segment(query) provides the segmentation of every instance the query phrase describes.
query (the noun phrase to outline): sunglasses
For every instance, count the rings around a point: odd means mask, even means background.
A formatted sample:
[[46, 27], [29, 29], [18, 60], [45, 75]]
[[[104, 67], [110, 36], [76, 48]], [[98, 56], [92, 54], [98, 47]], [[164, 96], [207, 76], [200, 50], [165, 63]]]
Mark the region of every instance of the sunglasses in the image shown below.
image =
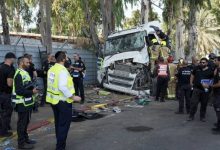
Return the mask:
[[205, 64], [207, 62], [200, 62], [201, 64]]

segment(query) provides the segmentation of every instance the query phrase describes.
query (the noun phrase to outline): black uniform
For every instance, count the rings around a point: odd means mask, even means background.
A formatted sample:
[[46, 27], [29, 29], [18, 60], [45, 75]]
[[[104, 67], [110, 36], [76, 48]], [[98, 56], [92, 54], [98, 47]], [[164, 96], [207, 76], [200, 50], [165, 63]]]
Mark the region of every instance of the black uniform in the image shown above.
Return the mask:
[[188, 114], [190, 110], [190, 98], [191, 88], [190, 84], [191, 68], [189, 67], [183, 67], [179, 69], [177, 74], [176, 75], [178, 79], [178, 84], [179, 90], [178, 88], [179, 92], [178, 91], [179, 95], [179, 112], [182, 113], [184, 112], [184, 101], [185, 99], [186, 110]]
[[6, 64], [2, 64], [0, 68], [0, 103], [0, 135], [4, 135], [11, 127], [10, 128], [11, 117], [13, 110], [11, 103], [11, 99], [12, 87], [9, 87], [7, 83], [7, 80], [8, 78], [13, 79], [13, 78], [15, 71], [14, 67]]
[[201, 83], [202, 80], [205, 79], [212, 79], [214, 74], [212, 69], [209, 68], [205, 70], [203, 70], [199, 67], [196, 67], [192, 73], [194, 75], [193, 90], [190, 107], [190, 118], [194, 118], [194, 116], [197, 110], [198, 104], [201, 103], [200, 114], [200, 119], [204, 119], [205, 117], [207, 105], [209, 97], [209, 92], [206, 92]]
[[209, 60], [208, 63], [208, 67], [212, 69], [214, 71], [216, 68], [216, 66], [213, 60]]
[[34, 75], [33, 72], [36, 71], [35, 66], [33, 63], [30, 63], [29, 69], [28, 67], [26, 70], [29, 74], [32, 80], [33, 80]]
[[[17, 131], [18, 137], [18, 145], [21, 146], [25, 144], [29, 139], [27, 131], [27, 128], [30, 121], [31, 111], [33, 108], [33, 106], [30, 106], [26, 107], [22, 104], [17, 104], [15, 108], [15, 109], [18, 113]], [[33, 93], [32, 91], [33, 87], [29, 88], [31, 89], [26, 89], [24, 85], [23, 86], [22, 76], [19, 74], [17, 74], [14, 79], [15, 84], [14, 82], [15, 90], [16, 94], [17, 94], [26, 98], [32, 97]]]
[[[157, 101], [158, 101], [160, 96], [160, 101], [163, 102], [164, 102], [164, 97], [165, 99], [166, 91], [168, 86], [169, 78], [170, 80], [170, 75], [169, 68], [167, 64], [159, 64], [156, 70], [158, 71], [157, 84], [156, 100]], [[163, 74], [162, 76], [160, 75], [159, 74], [160, 65], [167, 65], [166, 73], [165, 77]]]
[[[31, 78], [32, 82], [34, 79], [34, 73], [32, 72], [36, 71], [35, 66], [33, 63], [30, 63], [29, 69], [28, 67], [26, 70], [29, 74]], [[39, 105], [36, 100], [33, 108], [33, 111], [36, 112], [38, 111], [38, 105]]]
[[84, 95], [84, 89], [83, 80], [84, 76], [83, 73], [85, 72], [86, 68], [84, 62], [81, 60], [77, 60], [79, 61], [75, 61], [73, 65], [73, 67], [80, 68], [83, 70], [81, 71], [73, 70], [71, 74], [73, 78], [74, 86], [76, 95], [81, 97], [82, 101], [81, 99], [81, 103], [84, 103], [85, 96]]
[[50, 68], [56, 63], [54, 62], [48, 62], [48, 60], [46, 60], [43, 64], [43, 78], [44, 88], [44, 92], [41, 100], [41, 104], [39, 105], [43, 106], [45, 104], [46, 100], [47, 85], [47, 73]]
[[[216, 88], [213, 88], [213, 97], [214, 103], [213, 101], [215, 112], [216, 112], [217, 120], [217, 127], [219, 130], [220, 132], [220, 87]], [[220, 68], [217, 68], [217, 72], [215, 76], [214, 77], [214, 84], [217, 84], [220, 80]]]

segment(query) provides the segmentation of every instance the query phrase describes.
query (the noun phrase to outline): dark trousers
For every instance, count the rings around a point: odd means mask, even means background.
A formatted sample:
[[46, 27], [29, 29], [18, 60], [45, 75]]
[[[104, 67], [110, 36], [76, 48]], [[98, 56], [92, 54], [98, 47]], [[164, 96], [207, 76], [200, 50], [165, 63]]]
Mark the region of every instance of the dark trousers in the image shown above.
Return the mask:
[[162, 101], [163, 101], [166, 94], [166, 92], [168, 85], [168, 78], [166, 77], [158, 77], [157, 80], [157, 85], [156, 100], [158, 100], [160, 96], [161, 100]]
[[205, 118], [207, 106], [209, 97], [209, 93], [207, 92], [203, 92], [205, 91], [195, 88], [194, 88], [191, 99], [190, 108], [190, 117], [194, 117], [195, 113], [196, 113], [199, 102], [201, 104], [200, 111], [200, 118]]
[[27, 141], [29, 139], [27, 131], [28, 125], [30, 121], [31, 111], [30, 109], [30, 111], [18, 112], [18, 116], [17, 129], [18, 141], [18, 145], [22, 145], [26, 143], [24, 142]]
[[44, 90], [41, 100], [41, 105], [44, 105], [46, 101], [47, 85], [47, 78], [43, 78]]
[[73, 78], [74, 86], [75, 90], [75, 94], [78, 96], [80, 96], [82, 100], [80, 101], [83, 102], [84, 102], [85, 98], [84, 94], [84, 90], [83, 79], [81, 78]]
[[213, 103], [214, 109], [216, 113], [217, 121], [217, 127], [220, 128], [220, 93], [218, 94], [214, 94], [213, 97]]
[[53, 113], [54, 111], [55, 125], [55, 130], [57, 142], [56, 146], [56, 150], [65, 150], [66, 145], [66, 141], [67, 137], [71, 122], [72, 116], [72, 104], [68, 104], [70, 103], [60, 101], [57, 105], [52, 105]]
[[183, 85], [181, 86], [180, 86], [178, 90], [179, 90], [179, 112], [184, 112], [184, 105], [185, 103], [185, 107], [188, 114], [190, 111], [190, 100], [191, 86], [189, 85]]
[[9, 94], [1, 94], [0, 97], [0, 134], [2, 134], [7, 133], [10, 128], [11, 118], [13, 110], [13, 108], [11, 102], [11, 95]]

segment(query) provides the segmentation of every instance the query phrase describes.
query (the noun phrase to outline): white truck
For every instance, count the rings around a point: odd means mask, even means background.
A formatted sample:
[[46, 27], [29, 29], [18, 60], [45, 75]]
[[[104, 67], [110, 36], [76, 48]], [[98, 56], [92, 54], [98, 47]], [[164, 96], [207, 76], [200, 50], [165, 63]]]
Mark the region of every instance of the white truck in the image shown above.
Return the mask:
[[130, 29], [116, 32], [109, 35], [107, 40], [101, 57], [99, 57], [97, 63], [98, 67], [97, 76], [98, 82], [105, 88], [133, 95], [143, 95], [151, 93], [149, 89], [150, 87], [150, 58], [148, 50], [152, 39], [157, 39], [159, 42], [159, 39], [156, 34], [153, 28], [149, 27], [153, 25], [160, 28], [160, 24], [158, 21], [155, 21]]

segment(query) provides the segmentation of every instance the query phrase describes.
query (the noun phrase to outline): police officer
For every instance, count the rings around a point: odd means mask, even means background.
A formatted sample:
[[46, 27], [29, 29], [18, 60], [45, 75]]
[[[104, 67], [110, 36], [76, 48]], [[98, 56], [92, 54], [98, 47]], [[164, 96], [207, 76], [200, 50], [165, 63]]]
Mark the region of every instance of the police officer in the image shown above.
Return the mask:
[[33, 149], [33, 144], [37, 143], [35, 142], [37, 141], [31, 140], [29, 139], [27, 131], [27, 128], [30, 121], [31, 109], [32, 111], [34, 103], [33, 96], [33, 95], [38, 93], [37, 89], [31, 86], [31, 78], [27, 71], [25, 71], [30, 65], [30, 61], [28, 58], [24, 57], [20, 57], [19, 59], [18, 57], [18, 68], [15, 73], [13, 84], [12, 97], [12, 101], [15, 105], [15, 109], [18, 113], [17, 131], [18, 139], [18, 148], [21, 149]]
[[73, 78], [74, 84], [76, 95], [81, 97], [82, 98], [81, 103], [84, 103], [85, 98], [84, 94], [84, 90], [83, 79], [85, 75], [86, 68], [84, 63], [81, 59], [79, 55], [80, 54], [75, 53], [73, 57], [75, 62], [74, 63], [72, 67], [73, 70], [72, 73], [71, 72]]
[[190, 111], [190, 98], [191, 88], [190, 84], [191, 68], [187, 65], [187, 61], [185, 59], [182, 64], [182, 65], [181, 69], [180, 67], [176, 75], [178, 81], [179, 99], [178, 98], [179, 102], [179, 108], [177, 112], [175, 113], [178, 114], [184, 114], [184, 100], [185, 102], [186, 109], [187, 115]]
[[157, 69], [157, 86], [156, 99], [154, 100], [159, 101], [159, 97], [160, 97], [160, 101], [162, 102], [166, 102], [164, 100], [166, 92], [168, 85], [168, 83], [170, 75], [168, 64], [166, 63], [165, 62], [163, 57], [160, 57], [159, 59], [159, 63]]
[[52, 67], [50, 68], [48, 72], [48, 76], [47, 81], [48, 79], [46, 102], [50, 103], [52, 107], [53, 112], [54, 114], [55, 122], [56, 140], [57, 138], [56, 150], [65, 150], [68, 131], [69, 130], [72, 117], [72, 103], [73, 101], [78, 102], [82, 99], [78, 96], [74, 96], [75, 92], [73, 84], [73, 80], [70, 74], [67, 69], [64, 65], [67, 60], [67, 57], [64, 51], [58, 51], [55, 55], [56, 60], [56, 64]]
[[29, 74], [32, 80], [32, 81], [37, 78], [37, 71], [36, 71], [34, 63], [32, 61], [32, 55], [30, 54], [24, 54], [24, 57], [28, 58], [30, 62], [30, 64], [29, 68], [26, 69], [26, 70]]
[[11, 96], [13, 81], [15, 70], [13, 66], [13, 64], [15, 60], [15, 54], [14, 54], [10, 52], [5, 55], [5, 59], [4, 63], [0, 66], [0, 104], [0, 137], [8, 137], [12, 135], [12, 132], [8, 132], [8, 130], [11, 130], [10, 121], [11, 123], [11, 117], [13, 109], [11, 103]]
[[200, 114], [200, 121], [204, 122], [206, 121], [205, 118], [207, 106], [208, 101], [209, 97], [209, 83], [206, 82], [208, 82], [212, 79], [214, 74], [211, 68], [208, 67], [208, 61], [206, 58], [202, 58], [200, 61], [200, 65], [194, 69], [191, 75], [190, 80], [191, 87], [193, 87], [193, 90], [191, 100], [190, 109], [190, 113], [188, 121], [190, 121], [194, 120], [194, 116], [197, 110], [198, 104], [201, 103]]
[[217, 56], [213, 53], [210, 53], [209, 56], [208, 67], [212, 69], [214, 71], [216, 67], [214, 60], [216, 57]]
[[[32, 55], [30, 54], [24, 54], [24, 57], [29, 59], [30, 63], [30, 65], [26, 70], [29, 74], [31, 78], [32, 81], [36, 81], [37, 77], [37, 71], [36, 71], [34, 63], [32, 61]], [[38, 112], [38, 102], [37, 102], [35, 97], [34, 96], [34, 101], [35, 101], [33, 109], [33, 112]]]
[[42, 108], [45, 104], [46, 98], [47, 89], [46, 91], [47, 85], [47, 73], [50, 68], [55, 64], [55, 61], [53, 60], [53, 56], [52, 54], [48, 54], [47, 59], [48, 60], [44, 61], [43, 66], [43, 79], [44, 87], [44, 91], [41, 101], [40, 105]]
[[214, 110], [215, 110], [217, 118], [217, 123], [215, 125], [216, 127], [212, 129], [213, 133], [216, 134], [220, 134], [220, 56], [219, 56], [215, 59], [215, 63], [217, 67], [214, 73], [214, 81], [212, 86], [211, 86], [213, 89], [213, 97], [214, 103], [213, 101], [214, 106]]

